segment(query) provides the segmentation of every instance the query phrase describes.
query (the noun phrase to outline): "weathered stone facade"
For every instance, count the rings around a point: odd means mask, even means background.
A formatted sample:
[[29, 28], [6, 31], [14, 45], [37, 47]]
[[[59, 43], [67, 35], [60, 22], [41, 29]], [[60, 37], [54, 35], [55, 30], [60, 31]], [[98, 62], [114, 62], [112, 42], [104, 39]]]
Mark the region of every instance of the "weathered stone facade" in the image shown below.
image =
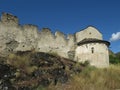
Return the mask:
[[[1, 17], [0, 24], [0, 54], [8, 53], [12, 52], [21, 51], [33, 50], [33, 49], [39, 52], [55, 53], [63, 57], [68, 58], [75, 60], [81, 61], [82, 58], [82, 61], [86, 60], [90, 61], [90, 64], [95, 66], [102, 67], [107, 67], [109, 64], [108, 52], [108, 48], [106, 44], [104, 43], [97, 42], [95, 43], [87, 43], [88, 47], [89, 48], [94, 47], [95, 49], [94, 56], [93, 54], [89, 54], [90, 50], [83, 47], [86, 47], [86, 44], [78, 46], [78, 43], [84, 39], [89, 38], [95, 39], [102, 40], [102, 35], [98, 30], [91, 26], [87, 28], [86, 29], [76, 33], [75, 35], [70, 35], [66, 36], [62, 33], [58, 31], [53, 34], [50, 29], [46, 28], [41, 29], [43, 30], [38, 30], [37, 26], [31, 25], [32, 24], [23, 25], [19, 25], [19, 21], [17, 17], [10, 14], [4, 13], [3, 13]], [[104, 59], [103, 57], [104, 55]], [[91, 60], [92, 58], [92, 62]], [[97, 45], [94, 45], [95, 44]], [[85, 52], [87, 53], [84, 53]]]
[[108, 67], [109, 65], [109, 59], [108, 55], [109, 57], [108, 51], [108, 47], [110, 43], [106, 41], [97, 39], [93, 39], [89, 38], [90, 39], [85, 39], [83, 40], [78, 43], [78, 47], [76, 49], [76, 53], [75, 60], [79, 62], [89, 61], [91, 65], [99, 67]]

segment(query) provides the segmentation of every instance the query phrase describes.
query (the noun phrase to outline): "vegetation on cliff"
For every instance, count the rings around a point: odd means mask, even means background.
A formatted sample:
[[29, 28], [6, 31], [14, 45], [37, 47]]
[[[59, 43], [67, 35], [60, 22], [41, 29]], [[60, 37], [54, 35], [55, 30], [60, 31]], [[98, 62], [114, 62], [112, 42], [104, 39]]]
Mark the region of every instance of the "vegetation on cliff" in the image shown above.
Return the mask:
[[[0, 59], [1, 62], [0, 67], [0, 71], [2, 72], [0, 75], [0, 82], [1, 82], [0, 86], [0, 90], [2, 89], [3, 90], [34, 90], [41, 86], [46, 87], [47, 87], [50, 85], [56, 85], [59, 83], [63, 84], [69, 81], [70, 77], [76, 73], [80, 73], [87, 65], [89, 63], [81, 64], [77, 63], [71, 60], [57, 56], [54, 56], [54, 55], [41, 52], [27, 51], [25, 52], [19, 52], [11, 54], [7, 57], [3, 58]], [[7, 88], [9, 89], [6, 89]]]
[[[52, 85], [51, 87], [51, 85], [46, 89], [44, 90], [119, 90], [120, 88], [120, 65], [110, 65], [110, 67], [108, 68], [100, 69], [93, 67], [89, 66], [84, 69], [81, 73], [74, 75], [72, 77], [69, 82], [68, 81], [65, 85], [59, 84], [55, 87]], [[39, 88], [38, 90], [40, 90]]]
[[99, 68], [99, 69], [92, 66], [90, 66], [88, 62], [82, 63], [77, 63], [71, 60], [57, 56], [55, 53], [46, 54], [48, 53], [29, 51], [25, 51], [27, 52], [18, 52], [10, 54], [8, 57], [0, 57], [0, 90], [111, 90], [120, 89], [120, 65], [119, 63], [115, 63], [111, 65], [107, 68]]
[[119, 64], [120, 62], [120, 52], [116, 53], [116, 54], [111, 51], [109, 51], [109, 60], [111, 64]]

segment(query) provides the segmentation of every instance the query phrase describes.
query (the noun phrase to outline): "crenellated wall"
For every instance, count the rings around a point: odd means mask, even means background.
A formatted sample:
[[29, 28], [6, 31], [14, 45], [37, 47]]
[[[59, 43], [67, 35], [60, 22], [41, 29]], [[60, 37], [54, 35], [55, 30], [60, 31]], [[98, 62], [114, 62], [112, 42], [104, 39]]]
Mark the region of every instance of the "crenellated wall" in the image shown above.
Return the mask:
[[19, 21], [17, 17], [11, 14], [6, 13], [2, 13], [1, 20], [2, 24], [9, 26], [17, 26], [19, 23]]
[[0, 49], [4, 54], [4, 52], [7, 53], [14, 51], [25, 51], [35, 49], [37, 51], [42, 52], [55, 53], [63, 57], [67, 57], [68, 59], [68, 52], [74, 49], [75, 38], [74, 35], [68, 35], [66, 39], [66, 37], [62, 32], [56, 31], [55, 34], [51, 32], [52, 31], [48, 28], [43, 28], [42, 30], [38, 30], [37, 26], [29, 24], [23, 25], [24, 26], [19, 25], [19, 21], [17, 17], [12, 15], [13, 14], [2, 13], [0, 24]]

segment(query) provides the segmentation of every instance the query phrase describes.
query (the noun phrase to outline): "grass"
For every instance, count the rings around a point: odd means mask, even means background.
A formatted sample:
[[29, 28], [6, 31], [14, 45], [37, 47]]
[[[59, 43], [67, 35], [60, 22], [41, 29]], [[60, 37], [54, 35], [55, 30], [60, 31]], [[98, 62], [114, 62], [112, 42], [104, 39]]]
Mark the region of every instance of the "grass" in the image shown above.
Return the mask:
[[[82, 72], [76, 74], [72, 74], [72, 75], [68, 82], [64, 84], [61, 84], [59, 83], [55, 86], [54, 84], [50, 84], [48, 87], [44, 87], [40, 86], [35, 90], [120, 90], [120, 64], [114, 64], [116, 65], [111, 64], [108, 68], [96, 68], [88, 65], [83, 71], [82, 69]], [[10, 54], [7, 60], [7, 64], [9, 64], [19, 69], [21, 73], [22, 72], [27, 73], [28, 76], [30, 74], [36, 69], [38, 68], [35, 66], [31, 66], [32, 61], [31, 63], [30, 57], [29, 55], [25, 55], [21, 57], [20, 55]], [[18, 77], [24, 75], [19, 75], [20, 73], [18, 72]], [[78, 65], [79, 64], [76, 64], [76, 68]], [[56, 53], [51, 53], [54, 54], [56, 55]], [[88, 64], [87, 61], [86, 64]]]
[[13, 54], [10, 54], [7, 60], [7, 64], [11, 65], [17, 68], [17, 69], [21, 69], [19, 70], [25, 73], [30, 74], [36, 69], [38, 68], [35, 66], [31, 66], [30, 55], [26, 55], [22, 56]]
[[115, 90], [120, 89], [120, 65], [110, 65], [110, 67], [108, 68], [100, 69], [93, 67], [90, 66], [88, 67], [83, 71], [80, 74], [72, 76], [72, 78], [68, 83], [63, 85], [61, 84], [56, 85], [56, 86], [51, 85], [46, 89], [49, 90]]

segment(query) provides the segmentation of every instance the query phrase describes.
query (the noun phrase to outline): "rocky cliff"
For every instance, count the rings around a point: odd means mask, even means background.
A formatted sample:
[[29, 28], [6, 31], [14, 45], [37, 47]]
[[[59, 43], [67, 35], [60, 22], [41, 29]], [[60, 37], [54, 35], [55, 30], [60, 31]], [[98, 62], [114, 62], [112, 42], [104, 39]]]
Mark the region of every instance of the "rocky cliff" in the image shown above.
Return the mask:
[[13, 54], [11, 54], [7, 57], [0, 57], [0, 90], [39, 90], [37, 89], [39, 86], [43, 86], [46, 87], [50, 85], [51, 84], [56, 85], [57, 83], [61, 83], [63, 84], [67, 82], [71, 77], [71, 76], [77, 74], [75, 73], [79, 73], [88, 65], [86, 64], [81, 64], [77, 63], [74, 61], [64, 58], [41, 52], [36, 52], [28, 51], [22, 52], [24, 51], [20, 51]]

